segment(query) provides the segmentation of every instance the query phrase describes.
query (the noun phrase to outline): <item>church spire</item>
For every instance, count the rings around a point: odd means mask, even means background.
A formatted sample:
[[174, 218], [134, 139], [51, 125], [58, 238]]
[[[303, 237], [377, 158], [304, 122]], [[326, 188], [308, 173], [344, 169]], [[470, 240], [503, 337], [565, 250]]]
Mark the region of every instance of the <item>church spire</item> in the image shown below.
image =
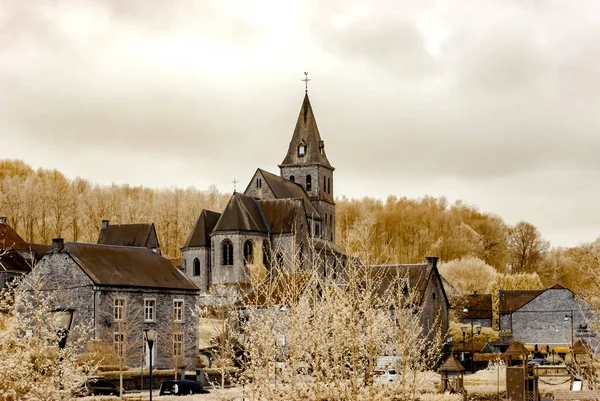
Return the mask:
[[328, 160], [325, 152], [324, 143], [321, 139], [320, 135], [310, 101], [307, 93], [305, 93], [304, 99], [287, 153], [280, 166], [308, 164], [320, 164], [332, 170], [334, 170]]

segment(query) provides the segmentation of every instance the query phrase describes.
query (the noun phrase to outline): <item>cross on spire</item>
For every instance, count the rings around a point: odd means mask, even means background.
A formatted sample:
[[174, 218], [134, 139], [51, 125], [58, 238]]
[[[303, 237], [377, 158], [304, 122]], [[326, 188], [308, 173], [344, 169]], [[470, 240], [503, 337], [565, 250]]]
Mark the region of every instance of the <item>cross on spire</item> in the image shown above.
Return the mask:
[[234, 194], [236, 191], [236, 184], [240, 181], [238, 181], [234, 178], [235, 179], [231, 182], [234, 186]]
[[305, 93], [307, 93], [307, 89], [308, 81], [311, 81], [311, 79], [308, 79], [308, 72], [304, 72], [305, 78], [301, 81], [305, 82]]

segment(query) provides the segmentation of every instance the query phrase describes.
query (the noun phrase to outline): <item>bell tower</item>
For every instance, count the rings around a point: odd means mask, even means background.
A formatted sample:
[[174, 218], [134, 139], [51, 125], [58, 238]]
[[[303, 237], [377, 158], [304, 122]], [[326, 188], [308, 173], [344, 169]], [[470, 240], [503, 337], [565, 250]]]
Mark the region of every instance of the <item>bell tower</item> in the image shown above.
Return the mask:
[[295, 128], [289, 146], [287, 154], [281, 164], [279, 164], [281, 176], [303, 187], [307, 193], [312, 203], [322, 218], [321, 238], [335, 242], [335, 207], [333, 187], [333, 173], [335, 169], [327, 159], [324, 142], [321, 138], [308, 95], [306, 92]]

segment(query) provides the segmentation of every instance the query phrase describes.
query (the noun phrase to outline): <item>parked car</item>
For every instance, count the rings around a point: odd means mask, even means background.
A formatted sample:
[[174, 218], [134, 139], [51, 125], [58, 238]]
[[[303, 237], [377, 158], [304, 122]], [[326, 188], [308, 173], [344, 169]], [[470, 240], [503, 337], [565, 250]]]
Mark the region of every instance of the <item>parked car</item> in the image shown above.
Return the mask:
[[81, 396], [94, 395], [119, 395], [119, 391], [117, 387], [112, 383], [108, 380], [95, 378], [91, 378], [82, 384], [82, 387], [80, 393]]
[[201, 394], [205, 394], [210, 392], [203, 388], [198, 382], [190, 380], [164, 380], [161, 384], [159, 395], [178, 395]]
[[395, 369], [391, 368], [387, 368], [385, 369], [378, 369], [374, 371], [374, 381], [377, 382], [389, 382], [397, 380], [398, 376], [398, 375]]

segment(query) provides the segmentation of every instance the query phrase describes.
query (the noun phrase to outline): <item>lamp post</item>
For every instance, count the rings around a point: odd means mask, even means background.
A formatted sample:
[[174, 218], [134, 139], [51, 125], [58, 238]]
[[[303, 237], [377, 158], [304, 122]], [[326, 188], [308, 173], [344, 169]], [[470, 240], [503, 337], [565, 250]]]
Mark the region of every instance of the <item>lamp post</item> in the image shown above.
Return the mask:
[[64, 349], [66, 345], [67, 337], [72, 325], [75, 308], [63, 307], [58, 307], [53, 310], [53, 318], [57, 328], [57, 335], [59, 338], [59, 342], [58, 344], [60, 349]]
[[464, 359], [465, 341], [465, 336], [467, 328], [466, 326], [461, 326], [461, 328], [463, 339], [462, 344], [463, 342], [462, 353], [462, 357], [461, 359], [464, 363]]
[[[474, 326], [473, 321], [474, 320], [470, 319], [471, 333], [471, 346], [470, 355], [471, 353], [470, 369], [471, 373], [474, 373], [473, 369], [474, 349]], [[481, 327], [479, 324], [477, 327], [477, 334], [479, 335], [481, 332]], [[469, 310], [465, 307], [463, 310], [463, 313], [468, 314]], [[463, 329], [463, 336], [464, 336], [466, 328], [465, 326]]]
[[573, 325], [573, 311], [571, 310], [568, 315], [567, 313], [564, 318], [564, 321], [569, 321], [570, 319], [571, 327], [571, 352], [573, 348], [573, 335], [574, 328]]
[[150, 401], [152, 401], [152, 374], [153, 366], [152, 349], [157, 337], [157, 333], [155, 330], [151, 329], [146, 331], [145, 330], [145, 335], [147, 343], [148, 343], [149, 355], [149, 362], [150, 366], [149, 373], [149, 382], [150, 380], [149, 389], [150, 390], [149, 397]]

